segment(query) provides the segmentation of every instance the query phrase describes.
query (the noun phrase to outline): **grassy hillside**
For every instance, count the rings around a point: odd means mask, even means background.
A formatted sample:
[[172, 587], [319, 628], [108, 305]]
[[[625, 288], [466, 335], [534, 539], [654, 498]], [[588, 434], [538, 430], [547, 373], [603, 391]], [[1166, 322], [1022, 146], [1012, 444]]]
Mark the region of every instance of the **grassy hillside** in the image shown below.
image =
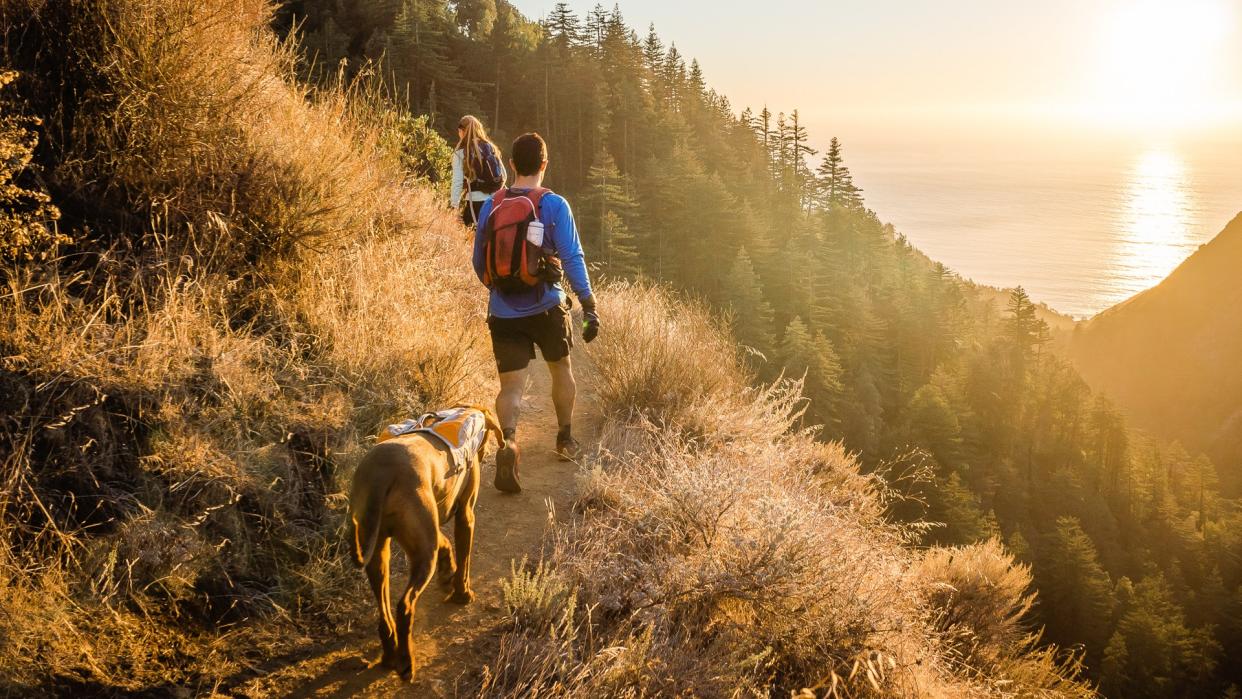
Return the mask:
[[1234, 488], [1242, 485], [1242, 369], [1236, 359], [1242, 356], [1242, 289], [1238, 282], [1242, 261], [1242, 215], [1234, 219], [1217, 237], [1197, 251], [1160, 284], [1086, 321], [1074, 335], [1071, 355], [1084, 376], [1123, 405], [1138, 424], [1169, 439], [1180, 439], [1191, 447], [1211, 453]]
[[[266, 0], [8, 0], [0, 6], [4, 64], [18, 73], [4, 93], [0, 184], [7, 199], [0, 272], [0, 535], [0, 688], [11, 693], [210, 692], [311, 638], [328, 638], [361, 611], [344, 600], [366, 596], [341, 551], [342, 488], [375, 427], [394, 417], [456, 400], [485, 400], [492, 390], [480, 292], [465, 264], [466, 234], [402, 165], [426, 144], [416, 130], [360, 87], [305, 88], [293, 77], [293, 49], [268, 31], [273, 8]], [[1091, 695], [1049, 649], [1035, 650], [1022, 621], [1031, 578], [995, 544], [918, 551], [909, 530], [886, 519], [893, 494], [841, 451], [795, 428], [801, 404], [794, 385], [754, 389], [728, 333], [706, 310], [657, 288], [613, 285], [601, 289], [607, 333], [592, 351], [593, 385], [610, 418], [605, 450], [586, 473], [578, 517], [554, 532], [549, 559], [515, 573], [506, 602], [512, 625], [491, 673], [477, 677], [481, 694], [521, 696], [534, 686], [556, 697], [622, 691], [720, 696], [793, 692], [833, 696]]]
[[420, 187], [409, 187], [388, 144], [395, 122], [354, 89], [309, 91], [292, 79], [290, 53], [267, 29], [272, 8], [266, 1], [5, 2], [3, 13], [4, 63], [19, 72], [4, 94], [4, 114], [17, 120], [4, 145], [30, 157], [4, 160], [5, 180], [31, 201], [45, 197], [58, 211], [32, 212], [26, 230], [58, 232], [59, 245], [41, 235], [16, 237], [14, 220], [5, 218], [0, 319], [0, 460], [5, 486], [0, 508], [0, 590], [3, 682], [6, 687], [148, 688], [186, 684], [201, 691], [305, 636], [297, 631], [342, 620], [342, 590], [358, 590], [359, 577], [337, 554], [342, 482], [378, 423], [395, 416], [488, 392], [489, 368], [472, 275], [458, 263], [466, 249], [463, 234]]

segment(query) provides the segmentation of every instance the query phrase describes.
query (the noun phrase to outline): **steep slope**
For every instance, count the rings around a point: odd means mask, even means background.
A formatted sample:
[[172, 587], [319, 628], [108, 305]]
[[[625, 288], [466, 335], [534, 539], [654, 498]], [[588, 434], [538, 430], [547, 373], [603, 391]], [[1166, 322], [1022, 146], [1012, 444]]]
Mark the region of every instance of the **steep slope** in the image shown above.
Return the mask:
[[1073, 361], [1089, 382], [1114, 397], [1140, 425], [1163, 437], [1181, 439], [1188, 445], [1211, 453], [1223, 471], [1237, 471], [1242, 454], [1242, 331], [1242, 215], [1237, 216], [1213, 241], [1203, 246], [1158, 285], [1081, 324], [1070, 346]]

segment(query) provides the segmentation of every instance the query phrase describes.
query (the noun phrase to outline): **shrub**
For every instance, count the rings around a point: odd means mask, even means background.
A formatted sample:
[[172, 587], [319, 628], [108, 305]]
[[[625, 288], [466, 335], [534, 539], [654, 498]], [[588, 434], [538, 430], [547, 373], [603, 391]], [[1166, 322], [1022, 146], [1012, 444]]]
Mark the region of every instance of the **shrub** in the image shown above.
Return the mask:
[[432, 189], [438, 194], [448, 197], [450, 183], [445, 174], [451, 171], [452, 148], [431, 125], [428, 115], [412, 115], [400, 112], [385, 129], [383, 141], [385, 146], [394, 152], [411, 183], [419, 183]]
[[30, 165], [38, 137], [32, 129], [40, 124], [38, 119], [16, 117], [17, 106], [6, 89], [17, 77], [17, 72], [0, 70], [0, 262], [46, 260], [58, 244], [69, 242], [69, 238], [58, 231], [55, 223], [61, 214], [45, 191], [22, 181]]
[[[931, 548], [912, 570], [915, 579], [924, 585], [929, 603], [938, 614], [937, 623], [941, 630], [954, 639], [965, 652], [994, 652], [1019, 645], [1028, 634], [1021, 621], [1033, 604], [1029, 567], [1015, 563], [996, 540], [992, 539], [980, 544], [954, 548]], [[976, 658], [989, 663], [993, 658]]]
[[[864, 476], [839, 445], [816, 442], [811, 431], [797, 429], [802, 403], [795, 383], [750, 390], [733, 348], [705, 310], [652, 285], [613, 284], [600, 288], [601, 311], [609, 330], [586, 349], [606, 420], [600, 448], [585, 473], [575, 520], [554, 530], [550, 553], [533, 574], [516, 571], [511, 587], [546, 591], [549, 579], [574, 591], [578, 605], [553, 614], [511, 610], [512, 627], [480, 684], [479, 696], [831, 696], [1091, 696], [1090, 690], [1072, 681], [1075, 670], [1050, 651], [1033, 650], [1019, 620], [1029, 603], [1027, 570], [1013, 566], [997, 545], [916, 555], [909, 546], [921, 537], [921, 529], [900, 527], [886, 520], [887, 486], [875, 476]], [[523, 599], [547, 600], [547, 594], [526, 594]]]

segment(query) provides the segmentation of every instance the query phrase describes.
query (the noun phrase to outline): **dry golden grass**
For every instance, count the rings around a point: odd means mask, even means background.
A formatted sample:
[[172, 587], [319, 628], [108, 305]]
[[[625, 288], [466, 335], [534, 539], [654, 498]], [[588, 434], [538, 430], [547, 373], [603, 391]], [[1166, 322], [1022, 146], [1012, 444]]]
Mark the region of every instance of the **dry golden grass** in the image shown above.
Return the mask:
[[1073, 682], [1053, 653], [1032, 650], [1030, 637], [1019, 621], [1029, 604], [1029, 574], [994, 545], [919, 555], [909, 547], [918, 534], [885, 519], [886, 487], [878, 478], [861, 475], [851, 456], [799, 429], [800, 403], [797, 384], [750, 390], [733, 346], [707, 311], [652, 286], [612, 285], [600, 289], [601, 312], [611, 330], [588, 348], [591, 376], [608, 419], [598, 452], [584, 478], [575, 521], [555, 531], [549, 556], [532, 569], [517, 572], [506, 590], [512, 625], [480, 687], [479, 696], [774, 696], [837, 697], [1092, 696], [1089, 690]]
[[360, 578], [338, 553], [343, 484], [380, 423], [432, 404], [483, 397], [491, 374], [477, 301], [464, 233], [428, 191], [406, 185], [395, 154], [382, 147], [394, 116], [358, 85], [311, 92], [293, 79], [293, 48], [279, 44], [266, 26], [273, 6], [265, 0], [72, 0], [3, 5], [6, 36], [43, 36], [30, 69], [76, 81], [77, 92], [26, 94], [32, 105], [71, 129], [44, 131], [49, 159], [40, 164], [50, 182], [75, 188], [92, 206], [65, 218], [64, 226], [78, 226], [82, 244], [46, 264], [23, 262], [0, 270], [0, 526], [6, 541], [0, 570], [0, 692], [142, 690], [185, 684], [205, 691], [306, 640], [300, 629], [342, 623], [357, 613], [345, 600], [363, 598]]

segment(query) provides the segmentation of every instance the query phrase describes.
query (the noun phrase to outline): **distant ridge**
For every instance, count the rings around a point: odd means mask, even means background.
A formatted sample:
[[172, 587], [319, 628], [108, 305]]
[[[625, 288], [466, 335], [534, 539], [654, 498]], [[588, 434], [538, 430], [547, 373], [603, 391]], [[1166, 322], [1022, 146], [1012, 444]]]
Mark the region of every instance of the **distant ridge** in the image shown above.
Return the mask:
[[1242, 258], [1242, 213], [1217, 236], [1194, 253], [1160, 284], [1081, 323], [1071, 344], [1071, 357], [1087, 380], [1121, 404], [1139, 425], [1162, 437], [1174, 438], [1212, 455], [1228, 481], [1236, 486], [1242, 483]]

